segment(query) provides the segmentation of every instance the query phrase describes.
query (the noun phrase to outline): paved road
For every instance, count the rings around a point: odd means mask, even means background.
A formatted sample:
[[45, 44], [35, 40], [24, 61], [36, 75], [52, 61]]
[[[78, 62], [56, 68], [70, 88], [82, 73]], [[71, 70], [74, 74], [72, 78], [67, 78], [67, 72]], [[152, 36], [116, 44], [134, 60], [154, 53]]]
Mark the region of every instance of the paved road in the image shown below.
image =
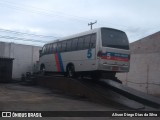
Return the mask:
[[[84, 98], [80, 98], [76, 96], [70, 96], [62, 94], [58, 91], [49, 90], [44, 88], [42, 88], [35, 86], [28, 86], [20, 85], [16, 83], [8, 84], [2, 84], [1, 82], [0, 87], [0, 111], [111, 111], [128, 110], [122, 107], [114, 107], [110, 105], [102, 105], [90, 102], [86, 99]], [[81, 120], [85, 119], [90, 120], [97, 120], [102, 119], [106, 120], [106, 118], [102, 117], [100, 118], [94, 117], [85, 117], [87, 118], [77, 117], [70, 118], [66, 117], [60, 118], [48, 118], [46, 119], [51, 119], [70, 120], [74, 119], [77, 120]], [[112, 118], [110, 117], [111, 120], [120, 119], [128, 119], [126, 118], [120, 118], [116, 117]], [[141, 118], [130, 118], [133, 119], [143, 119]], [[142, 118], [145, 119], [152, 119], [150, 118]], [[158, 120], [158, 118], [153, 118], [156, 119]]]

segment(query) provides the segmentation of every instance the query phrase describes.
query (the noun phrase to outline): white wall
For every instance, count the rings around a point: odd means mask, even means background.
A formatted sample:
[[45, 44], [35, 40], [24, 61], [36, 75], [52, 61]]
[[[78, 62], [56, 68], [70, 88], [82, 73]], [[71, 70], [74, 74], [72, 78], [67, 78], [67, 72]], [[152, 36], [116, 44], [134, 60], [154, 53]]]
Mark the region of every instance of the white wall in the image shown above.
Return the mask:
[[0, 42], [0, 57], [9, 57], [10, 55], [10, 51], [9, 53], [10, 49], [11, 44], [10, 43]]
[[38, 62], [39, 58], [39, 49], [41, 49], [41, 47], [35, 46], [25, 45], [12, 43], [8, 43], [0, 42], [0, 55], [1, 57], [5, 57], [14, 58], [13, 64], [13, 68], [12, 77], [14, 79], [21, 78], [21, 76], [24, 72], [24, 74], [27, 72], [33, 72], [33, 67], [37, 60]]
[[149, 94], [155, 95], [156, 96], [160, 96], [160, 32], [159, 32], [152, 35], [135, 42], [130, 44], [131, 50], [130, 71], [129, 73], [121, 73], [117, 74], [117, 77], [124, 82], [123, 83], [123, 84]]

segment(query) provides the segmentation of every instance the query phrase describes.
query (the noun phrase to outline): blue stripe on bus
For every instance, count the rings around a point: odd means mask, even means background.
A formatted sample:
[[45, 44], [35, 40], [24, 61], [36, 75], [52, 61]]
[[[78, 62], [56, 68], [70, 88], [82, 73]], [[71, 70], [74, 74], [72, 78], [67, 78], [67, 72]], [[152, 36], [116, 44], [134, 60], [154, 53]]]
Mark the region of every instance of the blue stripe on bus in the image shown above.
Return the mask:
[[62, 60], [61, 55], [60, 53], [56, 53], [58, 54], [58, 58], [60, 66], [61, 72], [64, 72], [64, 68]]

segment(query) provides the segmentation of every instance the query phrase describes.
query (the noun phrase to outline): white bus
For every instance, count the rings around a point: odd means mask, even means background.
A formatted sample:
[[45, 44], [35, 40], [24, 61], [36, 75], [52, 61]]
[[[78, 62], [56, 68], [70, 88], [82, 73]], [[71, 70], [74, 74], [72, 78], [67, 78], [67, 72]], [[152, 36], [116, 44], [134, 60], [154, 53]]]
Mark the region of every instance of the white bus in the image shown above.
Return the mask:
[[77, 75], [77, 74], [90, 75], [95, 78], [100, 77], [102, 72], [105, 75], [109, 78], [115, 77], [116, 72], [128, 72], [130, 64], [129, 65], [130, 57], [129, 42], [125, 32], [118, 30], [110, 28], [95, 28], [97, 29], [90, 30], [85, 32], [62, 38], [58, 40], [50, 42], [44, 45], [41, 52], [40, 57], [40, 69], [41, 71], [50, 72], [55, 72], [64, 73], [68, 75], [69, 77], [73, 77]]

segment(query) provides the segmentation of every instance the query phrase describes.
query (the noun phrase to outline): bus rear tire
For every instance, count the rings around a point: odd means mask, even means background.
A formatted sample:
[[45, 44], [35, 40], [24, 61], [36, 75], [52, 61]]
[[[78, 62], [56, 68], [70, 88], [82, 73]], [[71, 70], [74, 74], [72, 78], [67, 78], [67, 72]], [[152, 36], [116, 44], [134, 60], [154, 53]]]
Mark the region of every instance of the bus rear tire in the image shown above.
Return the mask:
[[68, 77], [73, 78], [75, 77], [75, 70], [74, 65], [69, 65], [67, 68], [67, 73]]

